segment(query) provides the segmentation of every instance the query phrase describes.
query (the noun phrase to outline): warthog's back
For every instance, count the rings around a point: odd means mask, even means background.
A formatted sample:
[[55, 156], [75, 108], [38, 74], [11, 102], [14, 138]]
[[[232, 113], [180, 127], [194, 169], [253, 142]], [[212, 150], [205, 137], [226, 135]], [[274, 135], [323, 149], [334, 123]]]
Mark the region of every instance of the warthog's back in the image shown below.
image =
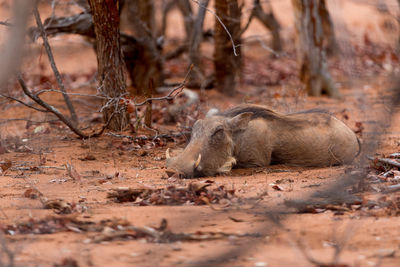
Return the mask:
[[246, 130], [236, 136], [238, 164], [242, 166], [255, 166], [273, 164], [283, 164], [307, 166], [327, 166], [350, 163], [359, 152], [359, 144], [357, 138], [352, 130], [343, 123], [328, 113], [319, 111], [310, 111], [286, 115], [278, 113], [261, 106], [253, 105], [241, 105], [220, 114], [224, 116], [232, 117], [245, 112], [252, 112], [253, 116]]

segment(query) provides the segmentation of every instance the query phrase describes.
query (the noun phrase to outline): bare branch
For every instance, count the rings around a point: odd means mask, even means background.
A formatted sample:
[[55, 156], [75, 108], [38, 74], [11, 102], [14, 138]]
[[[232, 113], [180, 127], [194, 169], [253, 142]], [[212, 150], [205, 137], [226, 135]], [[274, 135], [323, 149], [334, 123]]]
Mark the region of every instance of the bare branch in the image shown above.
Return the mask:
[[148, 102], [155, 100], [155, 101], [164, 100], [170, 100], [174, 98], [181, 92], [184, 87], [187, 80], [192, 69], [193, 69], [193, 65], [192, 64], [189, 68], [189, 70], [186, 75], [182, 83], [178, 86], [172, 89], [166, 96], [160, 97], [156, 97], [148, 98], [142, 102], [138, 103], [134, 103], [136, 107], [137, 106], [141, 106], [147, 103]]
[[48, 112], [48, 111], [43, 109], [37, 108], [16, 98], [6, 95], [0, 93], [0, 96], [17, 102], [22, 104], [23, 105], [27, 107], [35, 110], [41, 112]]
[[263, 36], [257, 35], [253, 35], [245, 38], [245, 40], [239, 45], [237, 46], [243, 46], [250, 42], [253, 39], [260, 43], [261, 47], [262, 48], [267, 51], [271, 53], [276, 57], [278, 58], [284, 56], [288, 58], [289, 58], [289, 55], [287, 53], [274, 50], [274, 49], [267, 45], [263, 39], [261, 37]]
[[166, 59], [167, 61], [178, 57], [187, 51], [189, 47], [187, 44], [184, 44], [177, 47], [177, 48], [172, 51], [167, 53], [164, 57], [165, 61]]
[[57, 109], [51, 105], [45, 102], [39, 97], [31, 92], [27, 87], [21, 75], [22, 74], [17, 74], [17, 78], [20, 85], [25, 94], [34, 101], [38, 104], [43, 107], [49, 112], [53, 113], [55, 115], [76, 134], [80, 137], [80, 138], [85, 139], [93, 137], [97, 137], [101, 135], [107, 127], [111, 120], [114, 115], [114, 113], [110, 116], [107, 122], [98, 133], [90, 134], [92, 135], [87, 135], [84, 133], [78, 128], [67, 118]]
[[0, 21], [0, 25], [8, 26], [9, 27], [13, 26], [13, 24], [9, 23], [6, 21]]
[[62, 114], [59, 110], [45, 102], [36, 95], [31, 92], [27, 87], [21, 75], [17, 73], [17, 78], [20, 85], [25, 94], [38, 104], [43, 107], [50, 112], [54, 114], [64, 123], [75, 133], [82, 138], [86, 138], [87, 136], [77, 128], [75, 126], [71, 121]]
[[254, 17], [254, 13], [252, 12], [249, 17], [247, 22], [243, 28], [241, 30], [238, 35], [239, 35], [240, 38], [248, 28], [251, 22]]
[[33, 12], [36, 20], [37, 25], [40, 31], [47, 54], [52, 68], [58, 84], [59, 89], [63, 92], [63, 96], [71, 116], [72, 121], [76, 126], [78, 123], [78, 119], [74, 108], [71, 102], [69, 97], [66, 93], [66, 91], [60, 74], [55, 63], [55, 62], [51, 48], [48, 41], [47, 35], [42, 23], [39, 12], [36, 5], [35, 4]]
[[280, 25], [273, 13], [271, 5], [269, 13], [266, 13], [262, 8], [260, 0], [254, 0], [253, 5], [251, 16], [258, 20], [268, 29], [269, 29], [272, 35], [272, 42], [273, 50], [277, 51], [281, 51], [282, 49], [280, 33], [279, 34], [280, 29]]
[[[87, 97], [91, 97], [103, 99], [107, 99], [107, 97], [105, 96], [89, 94], [75, 93], [70, 93], [66, 92], [67, 95], [82, 96]], [[49, 92], [54, 92], [63, 94], [65, 93], [59, 90], [53, 89], [44, 89], [39, 91], [35, 94], [38, 96], [41, 94]]]
[[219, 16], [212, 10], [208, 8], [203, 5], [197, 0], [191, 0], [194, 2], [199, 5], [199, 7], [206, 9], [209, 12], [215, 16], [215, 17], [224, 29], [228, 35], [232, 44], [233, 51], [235, 56], [238, 56], [237, 50], [236, 49], [237, 45], [235, 45], [233, 38], [231, 34], [228, 30], [226, 26], [223, 23]]

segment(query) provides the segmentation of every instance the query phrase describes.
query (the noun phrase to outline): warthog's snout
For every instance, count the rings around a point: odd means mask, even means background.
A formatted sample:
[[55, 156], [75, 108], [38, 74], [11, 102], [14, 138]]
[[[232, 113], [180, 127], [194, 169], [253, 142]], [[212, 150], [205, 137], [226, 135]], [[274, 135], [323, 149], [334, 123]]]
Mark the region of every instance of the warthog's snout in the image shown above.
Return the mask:
[[232, 138], [234, 134], [245, 129], [250, 120], [252, 113], [246, 112], [232, 118], [228, 118], [221, 116], [217, 116], [207, 117], [203, 120], [198, 120], [194, 125], [192, 131], [192, 136], [190, 142], [181, 154], [175, 157], [170, 156], [169, 150], [166, 151], [166, 165], [169, 175], [175, 173], [181, 177], [189, 178], [203, 176], [212, 176], [218, 173], [228, 173], [236, 162], [236, 160], [233, 155], [234, 144]]
[[196, 160], [186, 158], [184, 162], [182, 158], [182, 157], [173, 158], [170, 156], [170, 152], [169, 147], [166, 151], [166, 164], [167, 168], [166, 172], [169, 177], [173, 176], [177, 176], [181, 178], [190, 178], [194, 177], [201, 176], [201, 170], [200, 165], [202, 155], [199, 153]]

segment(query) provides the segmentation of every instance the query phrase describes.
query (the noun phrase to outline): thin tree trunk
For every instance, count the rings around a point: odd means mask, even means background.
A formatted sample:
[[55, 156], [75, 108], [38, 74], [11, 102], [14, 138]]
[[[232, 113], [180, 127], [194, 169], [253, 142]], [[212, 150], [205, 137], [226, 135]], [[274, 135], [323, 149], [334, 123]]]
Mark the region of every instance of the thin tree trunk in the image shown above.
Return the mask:
[[[148, 101], [146, 104], [145, 114], [144, 121], [145, 126], [151, 128], [152, 122], [152, 101]], [[154, 80], [150, 79], [149, 84], [144, 94], [144, 97], [145, 95], [146, 99], [150, 99], [153, 95], [154, 88], [153, 87], [153, 81]]]
[[161, 25], [160, 30], [158, 34], [160, 36], [165, 36], [167, 24], [167, 17], [170, 11], [174, 8], [175, 4], [175, 0], [164, 0], [162, 6], [162, 14]]
[[159, 86], [163, 83], [163, 60], [161, 54], [161, 50], [158, 46], [155, 36], [156, 29], [155, 28], [155, 20], [154, 15], [155, 9], [153, 0], [130, 0], [128, 3], [129, 8], [130, 22], [131, 23], [135, 33], [135, 38], [139, 40], [143, 45], [140, 51], [133, 51], [131, 59], [126, 61], [127, 68], [131, 79], [134, 90], [133, 94], [137, 95], [144, 96], [149, 85], [151, 79], [153, 79], [155, 88]]
[[193, 11], [190, 3], [189, 0], [175, 0], [178, 7], [182, 14], [184, 18], [184, 24], [187, 40], [189, 40], [192, 33], [192, 29], [194, 22], [193, 15]]
[[336, 42], [336, 38], [334, 28], [333, 22], [327, 8], [326, 2], [325, 0], [321, 0], [319, 7], [319, 12], [322, 22], [323, 29], [325, 38], [325, 44], [326, 50], [329, 55], [332, 55], [337, 51], [338, 47]]
[[253, 8], [252, 15], [260, 21], [265, 27], [271, 31], [272, 37], [272, 46], [273, 50], [278, 52], [282, 51], [282, 43], [280, 35], [280, 25], [278, 21], [276, 19], [273, 12], [271, 6], [270, 8], [270, 12], [268, 13], [264, 12], [264, 11], [261, 5], [260, 0], [254, 0], [254, 4]]
[[120, 104], [120, 99], [126, 92], [126, 86], [124, 72], [124, 63], [122, 56], [120, 45], [119, 20], [119, 0], [89, 0], [90, 5], [93, 18], [93, 22], [96, 36], [96, 50], [98, 66], [98, 89], [100, 93], [112, 99], [104, 103], [102, 110], [103, 114], [103, 119], [107, 122], [111, 118], [109, 125], [109, 129], [117, 131], [123, 130], [128, 124], [128, 114], [125, 106]]
[[210, 0], [202, 0], [199, 6], [197, 16], [194, 22], [189, 42], [190, 43], [189, 48], [189, 56], [190, 62], [194, 67], [194, 71], [190, 77], [189, 84], [195, 84], [200, 85], [204, 80], [204, 74], [202, 70], [201, 56], [200, 45], [202, 41], [203, 37], [203, 27], [206, 10]]
[[292, 0], [294, 10], [297, 39], [297, 59], [300, 69], [300, 79], [304, 84], [309, 95], [314, 96], [320, 96], [323, 92], [327, 93], [329, 97], [339, 97], [339, 90], [335, 87], [328, 69], [326, 55], [323, 43], [325, 38], [320, 15], [319, 13], [320, 5], [320, 0]]
[[[216, 79], [216, 89], [226, 95], [233, 96], [235, 93], [241, 67], [240, 47], [236, 48], [238, 56], [235, 56], [230, 38], [226, 31], [218, 20], [216, 18], [215, 25], [215, 43], [214, 60]], [[240, 22], [241, 12], [237, 0], [232, 1], [228, 0], [215, 0], [215, 7], [217, 15], [230, 33], [233, 38], [234, 44], [240, 43]]]
[[132, 30], [137, 34], [134, 35], [138, 36], [142, 35], [141, 29], [137, 29], [134, 25], [136, 24], [136, 20], [140, 20], [147, 29], [153, 35], [155, 35], [156, 24], [155, 21], [155, 8], [153, 0], [127, 0], [126, 3], [128, 10], [128, 23], [132, 26]]
[[[398, 33], [397, 49], [397, 51], [400, 51], [400, 33]], [[397, 20], [400, 27], [400, 12], [397, 16]], [[400, 0], [397, 0], [398, 4], [399, 9], [400, 7]]]

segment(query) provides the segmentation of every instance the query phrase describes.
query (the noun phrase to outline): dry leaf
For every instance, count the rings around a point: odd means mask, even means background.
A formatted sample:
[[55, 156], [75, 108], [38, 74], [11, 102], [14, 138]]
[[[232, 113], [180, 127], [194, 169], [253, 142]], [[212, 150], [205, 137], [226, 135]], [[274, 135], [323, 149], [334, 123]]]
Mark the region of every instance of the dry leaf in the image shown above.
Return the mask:
[[31, 188], [27, 189], [24, 193], [24, 197], [34, 199], [36, 199], [42, 196], [42, 193], [36, 189], [34, 188]]
[[47, 200], [43, 201], [43, 208], [46, 209], [52, 209], [58, 214], [71, 214], [73, 209], [71, 204], [62, 199], [53, 199], [51, 200]]
[[3, 172], [10, 168], [12, 166], [12, 162], [10, 160], [7, 160], [0, 162], [0, 167]]

